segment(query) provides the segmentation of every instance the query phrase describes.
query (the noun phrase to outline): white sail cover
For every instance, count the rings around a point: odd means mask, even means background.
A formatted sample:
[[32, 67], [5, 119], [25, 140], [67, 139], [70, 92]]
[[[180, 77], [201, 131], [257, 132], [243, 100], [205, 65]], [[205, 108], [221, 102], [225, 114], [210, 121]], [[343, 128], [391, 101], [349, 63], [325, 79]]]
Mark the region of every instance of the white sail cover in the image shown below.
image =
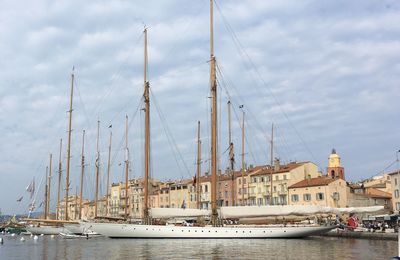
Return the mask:
[[336, 208], [337, 212], [342, 213], [367, 213], [376, 212], [384, 209], [384, 206], [371, 206], [367, 207], [356, 207], [340, 208]]
[[363, 207], [341, 208], [335, 208], [322, 206], [312, 205], [285, 205], [281, 206], [248, 206], [226, 207], [221, 207], [220, 209], [221, 217], [225, 219], [228, 218], [251, 218], [255, 217], [278, 216], [287, 216], [291, 215], [298, 216], [302, 216], [320, 214], [327, 214], [350, 213], [375, 212], [383, 209], [383, 206]]
[[150, 210], [150, 214], [152, 218], [169, 218], [190, 217], [194, 217], [207, 216], [211, 215], [211, 210], [190, 209], [186, 208], [187, 209], [181, 208], [151, 208]]

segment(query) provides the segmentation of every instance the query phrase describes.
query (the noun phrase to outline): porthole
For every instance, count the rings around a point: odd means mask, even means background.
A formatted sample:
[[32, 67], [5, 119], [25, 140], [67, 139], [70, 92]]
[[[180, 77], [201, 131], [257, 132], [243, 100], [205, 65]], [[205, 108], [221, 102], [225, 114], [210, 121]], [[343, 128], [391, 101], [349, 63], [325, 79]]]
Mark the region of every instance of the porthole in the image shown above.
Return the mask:
[[235, 232], [238, 233], [238, 231]]

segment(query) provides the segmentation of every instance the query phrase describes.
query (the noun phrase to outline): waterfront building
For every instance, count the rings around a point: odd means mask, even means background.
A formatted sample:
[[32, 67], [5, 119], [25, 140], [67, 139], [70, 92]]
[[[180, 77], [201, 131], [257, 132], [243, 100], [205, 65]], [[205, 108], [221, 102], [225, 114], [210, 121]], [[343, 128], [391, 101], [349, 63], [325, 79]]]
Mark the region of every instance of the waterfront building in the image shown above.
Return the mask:
[[364, 187], [369, 188], [374, 188], [388, 193], [392, 193], [391, 176], [390, 174], [385, 173], [385, 174], [373, 177], [374, 178], [367, 179], [361, 182]]
[[109, 216], [114, 217], [119, 217], [120, 215], [119, 216], [120, 211], [123, 211], [120, 208], [120, 198], [122, 183], [112, 183], [110, 192], [109, 203]]
[[308, 178], [293, 185], [289, 186], [288, 190], [289, 204], [292, 205], [313, 205], [335, 207], [339, 208], [347, 206], [347, 196], [349, 188], [347, 186], [345, 180], [338, 177], [334, 178], [326, 176], [322, 176], [320, 177], [312, 178]]
[[[80, 197], [76, 195], [70, 195], [72, 196], [68, 196], [68, 220], [75, 220], [79, 219], [80, 199]], [[60, 201], [59, 219], [61, 220], [65, 220], [65, 197], [64, 199]], [[83, 200], [83, 205], [86, 201], [87, 203], [87, 200]]]
[[188, 206], [188, 202], [190, 198], [189, 191], [189, 186], [192, 186], [192, 180], [180, 180], [170, 185], [169, 188], [170, 188], [169, 193], [170, 208], [187, 208]]
[[391, 200], [392, 198], [392, 194], [373, 188], [369, 187], [365, 187], [361, 184], [350, 184], [349, 187], [348, 200], [348, 204], [347, 202], [348, 207], [357, 207], [380, 206], [384, 207], [383, 213], [391, 213], [393, 209]]
[[281, 166], [279, 160], [275, 160], [274, 166], [261, 166], [251, 169], [248, 175], [248, 182], [249, 196], [248, 205], [269, 205], [271, 197], [271, 174], [272, 176], [272, 205], [288, 205], [288, 187], [303, 180], [313, 178], [320, 176], [317, 165], [311, 162], [292, 162]]
[[391, 180], [392, 199], [392, 207], [395, 212], [395, 213], [399, 214], [400, 210], [400, 169], [398, 170], [397, 170], [388, 174], [390, 177], [392, 181]]

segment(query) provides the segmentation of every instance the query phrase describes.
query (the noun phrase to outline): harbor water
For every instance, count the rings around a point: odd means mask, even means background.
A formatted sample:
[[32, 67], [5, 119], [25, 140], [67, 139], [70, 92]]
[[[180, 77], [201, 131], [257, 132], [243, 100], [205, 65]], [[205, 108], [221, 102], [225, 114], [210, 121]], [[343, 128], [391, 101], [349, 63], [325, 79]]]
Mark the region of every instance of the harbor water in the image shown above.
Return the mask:
[[58, 237], [42, 236], [35, 240], [30, 236], [24, 236], [25, 241], [21, 241], [21, 236], [3, 236], [4, 242], [0, 247], [0, 260], [14, 259], [31, 259], [50, 260], [55, 259], [59, 260], [66, 259], [105, 259], [109, 260], [118, 259], [305, 259], [309, 260], [314, 259], [389, 259], [397, 254], [397, 242], [393, 241], [320, 237], [311, 237], [303, 239], [236, 239], [232, 240], [218, 239], [201, 240], [189, 239], [111, 239], [107, 238], [77, 239], [65, 239]]

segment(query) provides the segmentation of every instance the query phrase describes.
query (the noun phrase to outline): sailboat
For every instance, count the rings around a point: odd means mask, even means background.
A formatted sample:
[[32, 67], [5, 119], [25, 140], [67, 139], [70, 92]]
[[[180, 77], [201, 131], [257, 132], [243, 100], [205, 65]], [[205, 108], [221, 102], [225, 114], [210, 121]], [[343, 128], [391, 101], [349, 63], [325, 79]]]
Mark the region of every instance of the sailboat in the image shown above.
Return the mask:
[[[145, 111], [146, 115], [145, 120], [145, 162], [144, 189], [143, 224], [115, 223], [111, 223], [81, 222], [82, 225], [98, 233], [111, 238], [197, 238], [201, 239], [210, 238], [236, 239], [237, 238], [287, 238], [304, 237], [323, 233], [335, 228], [335, 226], [291, 226], [269, 227], [245, 226], [230, 226], [226, 227], [222, 226], [221, 210], [218, 210], [217, 205], [216, 186], [217, 188], [217, 93], [216, 70], [216, 60], [214, 55], [213, 36], [213, 9], [214, 1], [210, 0], [210, 74], [212, 107], [211, 112], [211, 179], [211, 211], [195, 209], [173, 209], [169, 208], [151, 209], [148, 206], [148, 201], [149, 153], [149, 126], [150, 114], [149, 83], [147, 80], [147, 28], [144, 29], [144, 39], [145, 43], [144, 56], [145, 61], [144, 72], [144, 93]], [[209, 215], [211, 226], [197, 227], [191, 226], [151, 225], [151, 217], [156, 217], [158, 211], [165, 217], [170, 211], [170, 215], [182, 215], [200, 216]]]
[[[48, 219], [48, 214], [50, 206], [50, 184], [52, 165], [52, 156], [50, 153], [50, 163], [49, 168], [50, 172], [50, 176], [45, 179], [48, 179], [48, 184], [46, 184], [45, 193], [46, 202], [45, 203], [45, 215], [44, 219], [26, 219], [26, 221], [36, 223], [38, 223], [27, 226], [27, 231], [33, 234], [38, 235], [57, 235], [61, 232], [65, 232], [64, 224], [73, 224], [78, 225], [79, 222], [75, 221], [70, 221], [68, 217], [68, 202], [69, 198], [68, 194], [69, 188], [69, 178], [71, 150], [71, 139], [72, 111], [74, 83], [74, 68], [71, 75], [71, 87], [70, 91], [69, 114], [68, 136], [67, 155], [66, 184], [65, 204], [64, 215], [64, 220], [59, 220], [60, 214], [60, 191], [61, 169], [61, 159], [62, 139], [60, 142], [59, 166], [58, 191], [57, 203], [56, 216], [57, 220]], [[47, 171], [46, 174], [47, 177]]]

